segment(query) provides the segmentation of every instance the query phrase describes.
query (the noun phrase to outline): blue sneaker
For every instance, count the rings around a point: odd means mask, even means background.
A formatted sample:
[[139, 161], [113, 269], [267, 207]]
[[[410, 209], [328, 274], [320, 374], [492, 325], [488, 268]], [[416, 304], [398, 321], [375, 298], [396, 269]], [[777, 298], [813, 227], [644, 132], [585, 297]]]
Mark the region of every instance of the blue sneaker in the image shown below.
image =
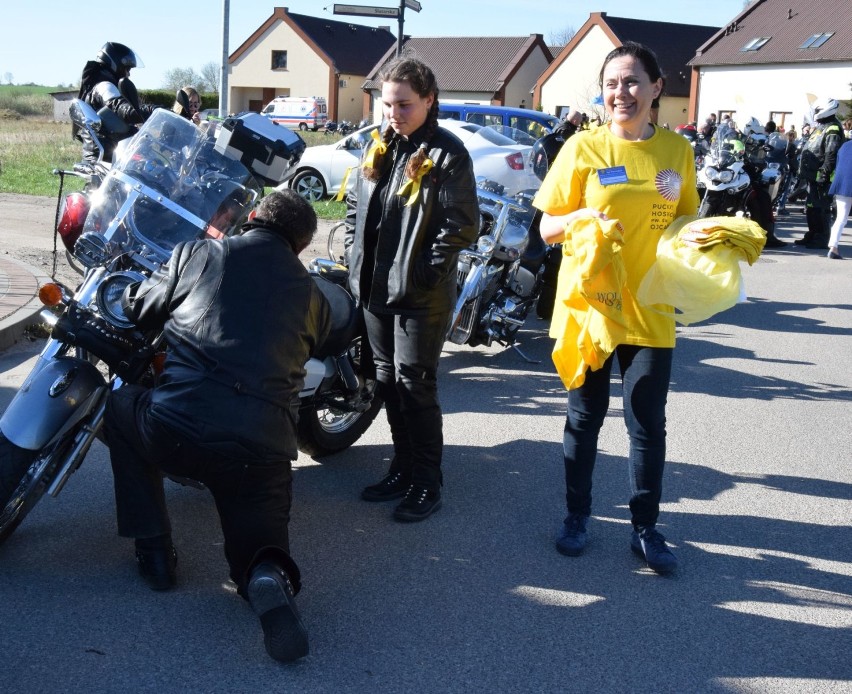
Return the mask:
[[587, 543], [587, 534], [586, 527], [589, 519], [588, 515], [569, 513], [564, 522], [556, 541], [557, 550], [562, 554], [568, 556], [579, 556], [585, 548]]
[[638, 531], [634, 530], [631, 539], [631, 550], [644, 559], [652, 570], [659, 574], [669, 574], [677, 568], [677, 559], [666, 544], [664, 536], [653, 527], [645, 527]]

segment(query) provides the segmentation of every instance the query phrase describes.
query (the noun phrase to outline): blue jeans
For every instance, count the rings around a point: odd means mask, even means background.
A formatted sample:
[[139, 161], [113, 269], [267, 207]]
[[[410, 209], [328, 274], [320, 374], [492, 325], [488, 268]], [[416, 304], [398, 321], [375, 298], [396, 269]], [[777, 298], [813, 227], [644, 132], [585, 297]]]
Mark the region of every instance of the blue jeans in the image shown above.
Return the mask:
[[570, 513], [590, 515], [592, 479], [597, 452], [598, 436], [609, 408], [610, 392], [610, 376], [614, 359], [618, 358], [622, 379], [624, 417], [630, 441], [628, 460], [631, 485], [630, 507], [634, 528], [654, 526], [658, 519], [665, 459], [666, 416], [665, 411], [671, 373], [673, 349], [619, 345], [600, 370], [587, 372], [584, 384], [568, 393], [568, 409], [564, 432], [564, 454], [567, 508]]

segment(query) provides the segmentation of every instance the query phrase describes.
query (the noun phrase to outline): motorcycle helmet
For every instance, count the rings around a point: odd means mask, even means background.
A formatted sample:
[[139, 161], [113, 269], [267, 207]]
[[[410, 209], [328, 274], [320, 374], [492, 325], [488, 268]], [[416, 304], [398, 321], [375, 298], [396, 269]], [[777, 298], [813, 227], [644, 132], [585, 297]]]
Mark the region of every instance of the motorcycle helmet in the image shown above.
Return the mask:
[[766, 133], [765, 129], [755, 117], [751, 117], [744, 127], [743, 133], [747, 138], [754, 135], [765, 135]]
[[544, 136], [536, 141], [532, 149], [532, 157], [533, 171], [538, 178], [543, 181], [549, 169], [565, 142], [565, 138], [559, 133], [554, 132]]
[[817, 101], [814, 105], [814, 119], [820, 121], [829, 119], [835, 116], [839, 108], [839, 103], [836, 99], [830, 98], [824, 98]]
[[102, 64], [110, 69], [118, 76], [126, 76], [131, 68], [144, 67], [142, 62], [130, 48], [123, 44], [115, 42], [106, 42], [98, 52], [95, 59]]

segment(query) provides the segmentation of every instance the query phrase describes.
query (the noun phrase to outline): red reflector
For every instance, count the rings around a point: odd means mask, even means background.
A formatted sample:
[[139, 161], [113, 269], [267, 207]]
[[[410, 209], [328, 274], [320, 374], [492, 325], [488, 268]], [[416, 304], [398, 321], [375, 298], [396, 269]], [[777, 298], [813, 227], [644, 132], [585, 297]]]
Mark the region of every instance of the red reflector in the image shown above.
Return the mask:
[[68, 195], [64, 200], [57, 229], [64, 245], [69, 251], [73, 250], [75, 242], [81, 234], [90, 208], [88, 197], [81, 193], [77, 192]]
[[513, 170], [521, 170], [525, 169], [524, 164], [523, 156], [520, 152], [516, 152], [506, 156], [506, 160], [509, 167]]

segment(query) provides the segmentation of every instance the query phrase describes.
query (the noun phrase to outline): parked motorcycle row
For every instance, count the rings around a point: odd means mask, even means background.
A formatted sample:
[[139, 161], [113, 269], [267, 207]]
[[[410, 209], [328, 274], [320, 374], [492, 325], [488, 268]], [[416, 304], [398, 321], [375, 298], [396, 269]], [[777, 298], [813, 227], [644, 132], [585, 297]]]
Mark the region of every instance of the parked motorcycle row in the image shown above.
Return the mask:
[[[797, 179], [797, 165], [789, 166], [785, 156], [786, 140], [780, 133], [766, 134], [762, 126], [753, 118], [746, 127], [742, 136], [726, 123], [720, 124], [709, 143], [701, 134], [685, 135], [691, 142], [696, 152], [697, 183], [702, 201], [698, 213], [701, 217], [742, 215], [753, 219], [771, 234], [775, 223], [773, 210], [777, 207], [786, 188], [790, 202], [801, 199], [805, 196], [805, 185]], [[798, 159], [804, 141], [800, 138], [796, 142]]]

